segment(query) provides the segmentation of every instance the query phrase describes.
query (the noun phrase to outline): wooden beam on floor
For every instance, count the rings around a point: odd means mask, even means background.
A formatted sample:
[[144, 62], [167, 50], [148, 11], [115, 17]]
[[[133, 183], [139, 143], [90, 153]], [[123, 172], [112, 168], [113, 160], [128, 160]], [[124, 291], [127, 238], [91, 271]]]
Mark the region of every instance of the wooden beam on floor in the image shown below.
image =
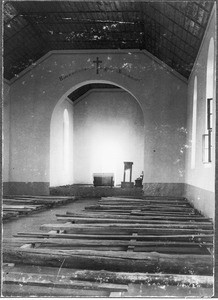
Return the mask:
[[159, 196], [161, 197], [155, 196], [146, 196], [138, 197], [116, 196], [109, 196], [107, 197], [101, 197], [101, 200], [124, 200], [129, 201], [139, 200], [146, 201], [146, 200], [150, 201], [154, 200], [163, 201], [170, 201], [172, 202], [179, 201], [183, 202], [182, 201], [188, 202], [189, 201], [185, 198], [181, 197], [169, 197]]
[[28, 285], [24, 285], [20, 284], [21, 285], [13, 284], [4, 284], [2, 290], [2, 295], [5, 297], [12, 297], [16, 298], [19, 297], [22, 299], [27, 297], [30, 298], [51, 298], [49, 297], [62, 298], [60, 299], [67, 297], [72, 299], [74, 297], [82, 297], [86, 298], [99, 297], [109, 297], [110, 291], [104, 290], [89, 290], [81, 288], [82, 289], [68, 288], [70, 289], [63, 288], [59, 288], [54, 286], [52, 287], [47, 287], [42, 285], [40, 286], [41, 287], [32, 285], [32, 286]]
[[132, 237], [129, 241], [127, 240], [106, 240], [87, 239], [85, 238], [81, 239], [77, 239], [55, 238], [45, 238], [37, 237], [39, 238], [22, 237], [8, 238], [4, 239], [3, 243], [14, 244], [35, 244], [39, 243], [43, 245], [44, 244], [48, 245], [51, 244], [59, 246], [109, 246], [107, 247], [114, 246], [129, 246], [130, 242], [132, 246], [151, 247], [161, 246], [170, 247], [197, 247], [200, 245], [206, 247], [211, 247], [214, 245], [211, 243], [207, 243], [187, 242], [181, 241], [183, 242], [175, 241], [137, 241], [137, 233], [133, 233]]
[[[63, 267], [59, 270], [59, 276], [63, 275], [67, 277], [72, 280], [78, 280], [95, 282], [102, 283], [129, 284], [129, 283], [142, 284], [150, 284], [178, 286], [185, 286], [197, 288], [198, 287], [212, 288], [213, 284], [213, 276], [189, 275], [168, 274], [156, 273], [122, 272], [114, 272], [103, 270], [76, 270], [64, 268]], [[38, 275], [44, 274], [57, 275], [57, 268], [41, 266], [37, 268], [34, 266], [29, 265], [25, 265], [3, 264], [3, 272], [7, 273], [8, 272], [29, 273], [40, 274]]]
[[[175, 207], [155, 206], [143, 205], [138, 208], [138, 209], [142, 210], [161, 211], [167, 211], [172, 212], [176, 211], [181, 212], [185, 212], [194, 213], [195, 211], [195, 209], [191, 207]], [[121, 210], [132, 210], [136, 208], [136, 206], [134, 205], [121, 205], [123, 204], [117, 205], [106, 205], [100, 204], [102, 205], [94, 205], [86, 206], [85, 209], [87, 210], [91, 209], [100, 210], [111, 210], [116, 209]]]
[[3, 284], [10, 284], [34, 286], [43, 287], [63, 288], [68, 289], [75, 289], [96, 290], [119, 291], [128, 291], [128, 286], [123, 284], [103, 283], [94, 282], [90, 281], [81, 281], [73, 279], [68, 276], [63, 276], [44, 274], [23, 273], [11, 272], [3, 272]]
[[211, 222], [211, 218], [206, 218], [200, 215], [186, 215], [166, 214], [154, 213], [149, 212], [145, 213], [145, 212], [132, 211], [129, 213], [120, 214], [118, 213], [98, 212], [89, 212], [85, 211], [81, 213], [76, 213], [67, 211], [65, 215], [61, 214], [56, 214], [56, 216], [68, 216], [83, 217], [83, 216], [91, 218], [111, 218], [122, 219], [141, 220], [156, 220], [154, 219], [161, 220], [173, 220], [178, 221], [182, 220], [186, 221], [207, 222]]
[[195, 216], [193, 217], [197, 216], [195, 211], [187, 212], [185, 213], [181, 211], [161, 211], [155, 210], [151, 211], [151, 210], [146, 211], [130, 209], [125, 209], [119, 208], [121, 209], [116, 208], [112, 209], [111, 208], [103, 209], [104, 208], [98, 209], [91, 208], [86, 211], [88, 211], [94, 213], [103, 212], [110, 213], [129, 214], [148, 215], [159, 215], [184, 216], [188, 216], [190, 217]]
[[167, 206], [178, 207], [191, 207], [191, 205], [187, 202], [171, 202], [167, 201], [149, 200], [108, 200], [104, 199], [106, 200], [99, 200], [98, 202], [99, 206], [100, 204], [109, 205], [123, 204], [124, 205], [158, 205], [163, 206], [163, 205], [167, 207]]
[[158, 225], [160, 226], [167, 227], [172, 226], [172, 227], [176, 226], [183, 227], [192, 228], [196, 227], [201, 228], [213, 229], [213, 225], [209, 222], [190, 222], [192, 221], [186, 222], [177, 221], [157, 220], [147, 220], [137, 219], [139, 220], [131, 219], [133, 220], [126, 218], [127, 219], [122, 218], [118, 219], [119, 218], [103, 218], [83, 217], [81, 216], [77, 217], [65, 215], [56, 215], [58, 221], [82, 223], [95, 223], [93, 224], [102, 223], [126, 223], [135, 224], [139, 223], [143, 225], [147, 225], [145, 224], [151, 225], [151, 223], [153, 227], [158, 227]]
[[153, 226], [147, 227], [143, 224], [118, 224], [120, 225], [112, 224], [105, 224], [99, 223], [97, 224], [45, 224], [40, 226], [40, 230], [56, 230], [63, 231], [66, 233], [90, 233], [98, 234], [96, 233], [107, 234], [124, 234], [136, 232], [136, 229], [138, 234], [158, 234], [156, 235], [167, 234], [171, 235], [180, 234], [213, 234], [213, 230], [202, 229], [196, 228], [172, 228], [172, 226], [168, 228], [161, 228], [163, 227], [154, 228]]
[[[107, 239], [118, 240], [116, 239], [128, 240], [133, 236], [131, 235], [120, 235], [114, 234], [116, 235], [110, 234], [106, 235], [92, 234], [93, 235], [87, 234], [76, 234], [58, 233], [30, 232], [19, 232], [16, 236], [20, 237], [24, 237], [51, 238], [55, 238], [76, 239], [85, 239], [83, 238], [92, 239], [97, 239], [101, 240], [103, 239]], [[192, 235], [141, 235], [137, 234], [137, 240], [143, 240], [150, 241], [154, 240], [161, 241], [177, 241], [184, 242], [191, 241], [201, 243], [213, 243], [213, 241], [214, 235], [198, 235], [200, 234], [195, 235], [191, 234]]]
[[212, 275], [213, 271], [213, 259], [211, 255], [170, 255], [151, 252], [153, 253], [145, 253], [110, 251], [78, 250], [65, 250], [37, 249], [3, 248], [3, 254], [4, 262], [8, 263], [31, 264], [31, 265], [76, 268], [80, 269], [86, 267], [87, 269], [115, 271], [134, 272], [149, 272], [153, 273], [158, 272], [182, 274], [205, 275]]
[[139, 284], [139, 283], [148, 284], [179, 286], [179, 285], [193, 287], [213, 287], [213, 276], [186, 275], [168, 274], [164, 274], [158, 273], [154, 274], [150, 273], [134, 273], [130, 272], [126, 273], [122, 272], [113, 272], [102, 270], [104, 271], [84, 270], [78, 270], [71, 273], [70, 277], [73, 279], [84, 280], [96, 281], [98, 280], [102, 282], [109, 282], [113, 283], [126, 284], [132, 283]]

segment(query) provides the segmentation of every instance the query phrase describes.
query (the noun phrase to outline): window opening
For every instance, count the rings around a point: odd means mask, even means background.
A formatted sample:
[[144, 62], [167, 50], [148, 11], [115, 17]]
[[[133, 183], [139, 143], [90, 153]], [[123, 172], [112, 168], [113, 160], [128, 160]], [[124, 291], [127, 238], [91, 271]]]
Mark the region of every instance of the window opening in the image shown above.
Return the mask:
[[213, 145], [212, 144], [213, 122], [213, 105], [214, 83], [214, 40], [215, 39], [211, 38], [209, 46], [207, 64], [206, 85], [206, 124], [205, 133], [202, 138], [203, 138], [202, 142], [203, 148], [203, 163], [211, 163], [212, 161], [212, 149]]
[[69, 149], [69, 117], [68, 110], [66, 109], [64, 110], [63, 119], [64, 119], [63, 126], [63, 166], [64, 170], [66, 170], [68, 169], [68, 165]]

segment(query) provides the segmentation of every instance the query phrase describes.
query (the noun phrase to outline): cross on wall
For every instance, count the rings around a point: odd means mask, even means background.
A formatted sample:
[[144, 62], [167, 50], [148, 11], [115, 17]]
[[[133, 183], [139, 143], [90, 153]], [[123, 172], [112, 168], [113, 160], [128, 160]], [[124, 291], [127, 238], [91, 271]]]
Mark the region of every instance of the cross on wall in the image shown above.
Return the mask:
[[96, 59], [96, 60], [93, 61], [93, 63], [96, 63], [96, 74], [99, 74], [100, 64], [102, 63], [101, 59], [100, 61], [98, 56]]

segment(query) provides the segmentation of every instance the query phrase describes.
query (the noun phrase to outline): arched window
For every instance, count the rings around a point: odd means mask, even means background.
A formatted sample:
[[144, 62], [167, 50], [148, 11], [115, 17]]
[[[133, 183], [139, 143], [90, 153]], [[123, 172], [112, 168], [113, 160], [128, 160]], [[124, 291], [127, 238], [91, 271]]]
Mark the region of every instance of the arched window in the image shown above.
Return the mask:
[[66, 172], [68, 170], [69, 156], [69, 114], [67, 109], [64, 110], [63, 119], [63, 167]]
[[207, 64], [206, 85], [206, 120], [205, 125], [206, 123], [205, 133], [203, 136], [203, 162], [206, 163], [210, 163], [212, 160], [212, 142], [213, 120], [213, 114], [214, 82], [214, 67], [215, 63], [214, 58], [215, 60], [214, 53], [214, 39], [212, 38], [211, 37], [210, 41], [208, 53]]
[[195, 167], [195, 163], [196, 145], [196, 132], [197, 114], [197, 78], [195, 75], [194, 84], [193, 102], [192, 123], [192, 140], [191, 157], [191, 168], [194, 169]]

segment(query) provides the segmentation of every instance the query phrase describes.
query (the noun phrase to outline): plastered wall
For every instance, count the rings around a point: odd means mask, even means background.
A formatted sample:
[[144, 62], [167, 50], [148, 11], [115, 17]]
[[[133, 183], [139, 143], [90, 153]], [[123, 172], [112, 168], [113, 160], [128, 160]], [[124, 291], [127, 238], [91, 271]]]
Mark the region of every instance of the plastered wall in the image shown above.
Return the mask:
[[[202, 135], [206, 133], [205, 129], [206, 127], [206, 102], [207, 94], [206, 96], [207, 76], [207, 63], [209, 46], [211, 38], [215, 40], [214, 49], [216, 49], [215, 24], [215, 13], [213, 13], [209, 24], [194, 67], [188, 83], [188, 98], [187, 121], [187, 132], [188, 130], [187, 140], [186, 175], [186, 195], [194, 204], [198, 209], [208, 216], [214, 217], [215, 197], [214, 193], [215, 187], [215, 146], [216, 102], [216, 93], [215, 89], [216, 85], [215, 78], [215, 72], [213, 79], [214, 90], [213, 93], [213, 120], [212, 143], [212, 162], [208, 164], [203, 163], [203, 158], [202, 154], [203, 152]], [[197, 107], [196, 130], [196, 143], [192, 144], [192, 136], [193, 124], [192, 126], [193, 110], [194, 82], [197, 79]], [[192, 151], [192, 147], [195, 147], [195, 154], [194, 167], [191, 162]]]
[[[10, 176], [6, 184], [13, 188], [13, 192], [30, 193], [33, 188], [35, 193], [48, 193], [50, 182], [50, 128], [52, 115], [57, 104], [65, 99], [67, 95], [80, 86], [89, 83], [96, 82], [111, 83], [120, 87], [129, 92], [138, 102], [143, 112], [144, 118], [144, 173], [145, 171], [144, 182], [148, 184], [153, 183], [184, 183], [184, 146], [186, 142], [187, 83], [160, 64], [149, 55], [141, 51], [92, 51], [74, 52], [69, 51], [50, 54], [44, 58], [10, 85], [10, 98], [11, 102], [10, 111], [10, 163], [9, 172]], [[102, 62], [98, 75], [94, 62], [98, 56]], [[16, 189], [19, 185], [21, 189]], [[28, 186], [27, 190], [23, 186]]]
[[8, 84], [5, 82], [4, 81], [3, 88], [3, 134], [3, 177], [3, 181], [9, 181], [9, 159], [10, 151], [9, 147], [10, 131], [10, 97], [9, 92], [10, 88]]

